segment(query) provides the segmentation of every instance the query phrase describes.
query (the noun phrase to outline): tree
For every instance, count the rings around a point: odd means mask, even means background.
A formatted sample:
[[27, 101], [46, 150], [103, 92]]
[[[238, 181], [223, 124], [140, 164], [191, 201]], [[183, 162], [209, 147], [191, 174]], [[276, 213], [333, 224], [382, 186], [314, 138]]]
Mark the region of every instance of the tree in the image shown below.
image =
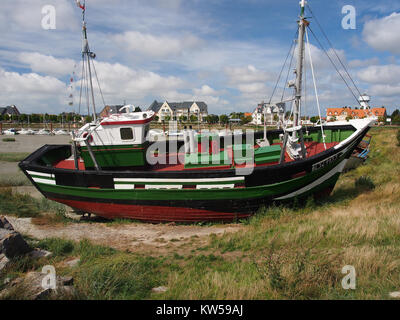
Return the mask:
[[86, 116], [85, 118], [85, 122], [88, 123], [92, 122], [92, 116]]
[[310, 118], [310, 121], [315, 124], [316, 123], [318, 122], [319, 118], [319, 116], [314, 116]]
[[218, 123], [219, 119], [220, 118], [216, 115], [210, 114], [212, 115], [208, 115], [206, 118], [206, 122], [209, 124], [213, 124]]
[[183, 115], [182, 114], [179, 118], [179, 121], [182, 122], [186, 122], [187, 120], [187, 116]]
[[386, 117], [382, 116], [381, 115], [378, 119], [378, 122], [381, 123], [386, 123]]
[[250, 123], [252, 121], [252, 117], [250, 116], [246, 116], [248, 117], [243, 116], [242, 118], [241, 116], [241, 124], [244, 125]]
[[228, 123], [229, 119], [230, 118], [226, 115], [224, 114], [219, 116], [219, 122], [222, 124], [224, 124]]
[[397, 109], [392, 113], [391, 118], [391, 123], [394, 124], [400, 124], [400, 111]]
[[198, 121], [198, 117], [194, 115], [191, 115], [190, 118], [190, 122], [197, 122]]
[[400, 128], [397, 133], [397, 136], [398, 146], [400, 146]]

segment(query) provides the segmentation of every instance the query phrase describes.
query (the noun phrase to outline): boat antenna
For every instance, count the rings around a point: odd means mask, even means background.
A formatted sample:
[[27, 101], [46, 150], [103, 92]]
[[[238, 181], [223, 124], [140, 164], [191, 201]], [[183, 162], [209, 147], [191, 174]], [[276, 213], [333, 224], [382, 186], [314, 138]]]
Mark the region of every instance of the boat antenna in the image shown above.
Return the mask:
[[[301, 8], [300, 19], [298, 23], [299, 24], [298, 41], [298, 56], [296, 70], [295, 96], [295, 103], [293, 115], [294, 115], [294, 119], [293, 126], [295, 127], [299, 126], [300, 110], [301, 101], [302, 93], [303, 70], [304, 58], [304, 43], [305, 29], [307, 25], [308, 27], [308, 22], [305, 18], [304, 14], [306, 2], [305, 0], [301, 0], [300, 3]], [[293, 138], [297, 138], [297, 133], [295, 129], [293, 132]]]
[[[95, 102], [93, 86], [91, 66], [91, 60], [96, 57], [95, 53], [91, 52], [89, 46], [87, 35], [87, 29], [85, 17], [86, 9], [86, 0], [83, 0], [83, 5], [80, 0], [76, 0], [77, 6], [82, 9], [82, 30], [83, 38], [82, 53], [82, 57], [83, 69], [85, 69], [85, 64], [87, 64], [87, 78], [86, 80], [90, 86], [92, 102], [93, 122], [95, 123], [97, 122]], [[88, 108], [89, 106], [89, 96], [88, 98]], [[85, 74], [86, 77], [86, 71]]]

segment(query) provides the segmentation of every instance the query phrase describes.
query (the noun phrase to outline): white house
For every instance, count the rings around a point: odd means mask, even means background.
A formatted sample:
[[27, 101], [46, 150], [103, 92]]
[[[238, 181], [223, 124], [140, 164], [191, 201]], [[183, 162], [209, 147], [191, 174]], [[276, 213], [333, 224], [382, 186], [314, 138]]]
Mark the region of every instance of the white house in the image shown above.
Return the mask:
[[160, 122], [168, 117], [171, 120], [179, 120], [180, 117], [183, 116], [189, 119], [192, 115], [197, 117], [202, 123], [208, 115], [208, 107], [206, 103], [202, 102], [193, 101], [183, 102], [168, 102], [166, 101], [162, 103], [160, 102], [154, 101], [147, 110], [150, 110], [154, 112], [158, 118], [159, 123]]
[[263, 124], [263, 120], [264, 112], [265, 110], [265, 119], [267, 124], [276, 124], [276, 116], [278, 117], [278, 121], [281, 120], [285, 113], [286, 107], [285, 103], [267, 104], [266, 105], [263, 101], [262, 103], [258, 105], [256, 109], [253, 111], [252, 116], [253, 119], [251, 123], [254, 124], [258, 125], [262, 125]]

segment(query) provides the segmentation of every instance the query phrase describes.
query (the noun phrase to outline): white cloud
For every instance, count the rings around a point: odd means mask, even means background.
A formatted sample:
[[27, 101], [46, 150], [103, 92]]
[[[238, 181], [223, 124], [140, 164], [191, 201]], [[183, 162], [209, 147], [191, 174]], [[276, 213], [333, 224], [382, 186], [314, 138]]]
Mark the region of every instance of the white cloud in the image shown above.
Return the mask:
[[116, 43], [122, 48], [126, 50], [136, 52], [143, 55], [160, 58], [180, 55], [185, 51], [191, 50], [201, 45], [202, 41], [198, 38], [192, 35], [176, 36], [177, 37], [165, 36], [156, 36], [151, 34], [147, 34], [135, 31], [129, 31], [122, 34], [118, 34], [113, 37]]
[[393, 54], [400, 54], [400, 45], [399, 47], [400, 39], [400, 13], [392, 13], [392, 14], [381, 19], [377, 19], [366, 22], [363, 31], [363, 37], [366, 42], [373, 48], [379, 51], [387, 51]]
[[362, 70], [358, 72], [358, 77], [362, 80], [369, 83], [377, 84], [381, 84], [400, 83], [400, 66], [396, 65], [383, 65], [381, 66], [371, 66]]
[[54, 110], [54, 106], [59, 106], [66, 94], [66, 85], [56, 78], [48, 76], [41, 76], [35, 73], [30, 73], [22, 74], [15, 72], [8, 72], [0, 68], [0, 100], [3, 105], [7, 105], [14, 104], [20, 107], [20, 112], [49, 112], [50, 110]]
[[271, 79], [270, 75], [266, 72], [261, 71], [252, 65], [248, 65], [247, 67], [227, 67], [223, 70], [228, 77], [228, 80], [232, 83], [236, 84], [245, 83], [265, 82]]
[[193, 90], [195, 95], [200, 95], [198, 96], [205, 95], [214, 95], [218, 93], [214, 90], [214, 89], [207, 85], [204, 85], [199, 89], [196, 88]]
[[52, 56], [45, 55], [35, 52], [36, 53], [25, 52], [18, 54], [18, 60], [22, 63], [29, 65], [30, 69], [34, 72], [44, 73], [45, 74], [59, 76], [67, 75], [72, 73], [74, 69], [75, 61], [71, 59], [58, 59]]
[[400, 84], [379, 84], [371, 86], [370, 91], [373, 96], [390, 97], [399, 96], [400, 94]]
[[380, 62], [379, 58], [375, 57], [374, 58], [362, 60], [358, 59], [353, 60], [349, 61], [349, 66], [353, 68], [367, 67], [370, 66], [374, 65], [378, 65]]

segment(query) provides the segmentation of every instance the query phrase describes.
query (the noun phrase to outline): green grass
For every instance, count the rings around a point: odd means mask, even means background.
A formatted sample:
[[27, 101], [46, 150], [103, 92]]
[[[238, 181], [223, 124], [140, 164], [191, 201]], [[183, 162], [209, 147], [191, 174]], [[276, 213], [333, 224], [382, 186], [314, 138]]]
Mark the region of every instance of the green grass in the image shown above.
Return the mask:
[[17, 192], [13, 192], [10, 188], [0, 189], [0, 214], [9, 215], [13, 215], [19, 217], [31, 217], [36, 218], [41, 217], [43, 213], [52, 213], [56, 221], [62, 221], [66, 220], [65, 215], [65, 207], [62, 205], [46, 199], [44, 198], [40, 199], [36, 199], [32, 197], [28, 194], [22, 194]]
[[29, 154], [30, 153], [13, 152], [9, 152], [11, 153], [0, 153], [0, 161], [11, 162], [19, 162], [26, 158]]
[[15, 142], [16, 141], [15, 138], [3, 138], [2, 141], [5, 142]]
[[5, 174], [5, 173], [0, 175], [0, 187], [5, 187], [24, 186], [30, 186], [32, 185], [28, 178], [21, 172], [15, 172], [17, 173], [9, 174]]

